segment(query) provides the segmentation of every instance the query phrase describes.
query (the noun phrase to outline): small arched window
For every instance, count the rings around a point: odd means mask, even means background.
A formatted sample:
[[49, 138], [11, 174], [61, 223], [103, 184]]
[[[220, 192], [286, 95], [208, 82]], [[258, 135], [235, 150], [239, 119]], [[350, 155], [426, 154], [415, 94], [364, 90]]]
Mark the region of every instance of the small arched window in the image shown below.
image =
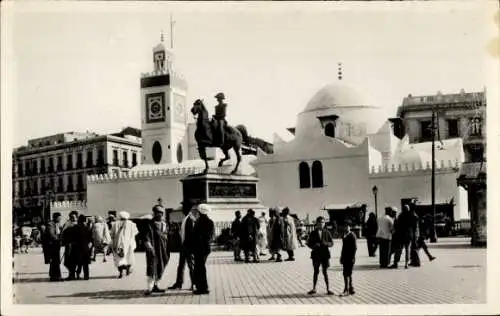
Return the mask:
[[335, 125], [332, 123], [328, 123], [325, 127], [325, 134], [326, 136], [334, 138], [335, 136]]
[[307, 162], [301, 162], [299, 165], [299, 176], [300, 188], [309, 188], [311, 187], [310, 174], [310, 170], [309, 166]]
[[312, 165], [312, 187], [315, 188], [319, 188], [323, 187], [323, 172], [322, 163], [319, 161], [314, 161]]

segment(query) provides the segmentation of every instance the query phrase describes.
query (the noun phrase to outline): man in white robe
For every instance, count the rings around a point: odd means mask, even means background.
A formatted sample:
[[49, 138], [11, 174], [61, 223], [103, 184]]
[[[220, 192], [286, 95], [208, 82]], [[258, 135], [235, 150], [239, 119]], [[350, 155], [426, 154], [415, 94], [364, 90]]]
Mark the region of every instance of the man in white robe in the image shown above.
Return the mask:
[[123, 278], [123, 273], [125, 270], [128, 276], [131, 272], [131, 268], [135, 263], [134, 251], [136, 247], [136, 241], [135, 237], [139, 232], [135, 223], [129, 220], [130, 216], [128, 212], [122, 211], [118, 215], [118, 219], [112, 227], [111, 232], [111, 236], [112, 242], [111, 246], [115, 265], [118, 269], [119, 273], [119, 278]]

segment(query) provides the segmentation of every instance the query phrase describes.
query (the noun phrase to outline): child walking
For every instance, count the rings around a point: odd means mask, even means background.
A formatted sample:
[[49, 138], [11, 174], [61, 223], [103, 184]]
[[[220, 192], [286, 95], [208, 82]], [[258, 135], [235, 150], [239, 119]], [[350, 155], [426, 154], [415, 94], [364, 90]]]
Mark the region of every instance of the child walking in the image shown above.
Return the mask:
[[355, 261], [355, 255], [357, 250], [356, 237], [354, 233], [350, 229], [350, 224], [347, 220], [343, 225], [343, 234], [341, 255], [340, 259], [340, 263], [343, 267], [344, 285], [344, 290], [342, 294], [344, 296], [351, 295], [355, 294], [354, 288], [352, 284], [352, 276], [353, 268]]
[[308, 239], [307, 246], [312, 249], [311, 253], [311, 257], [313, 265], [314, 270], [313, 281], [313, 289], [307, 293], [310, 295], [316, 294], [316, 286], [317, 284], [320, 266], [322, 267], [322, 271], [324, 278], [328, 295], [333, 295], [334, 293], [330, 291], [329, 286], [329, 282], [327, 272], [329, 265], [330, 254], [329, 247], [333, 247], [333, 239], [330, 233], [325, 228], [325, 219], [321, 216], [316, 219], [316, 227], [310, 234]]

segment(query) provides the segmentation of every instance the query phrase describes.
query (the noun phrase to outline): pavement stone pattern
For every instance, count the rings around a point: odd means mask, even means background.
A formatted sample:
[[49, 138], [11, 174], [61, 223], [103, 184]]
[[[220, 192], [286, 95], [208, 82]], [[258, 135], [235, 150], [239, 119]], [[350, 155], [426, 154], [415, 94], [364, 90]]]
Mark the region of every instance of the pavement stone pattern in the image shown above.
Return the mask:
[[[313, 296], [305, 294], [312, 288], [312, 266], [309, 249], [301, 248], [296, 251], [296, 261], [279, 263], [268, 261], [269, 256], [265, 256], [260, 263], [249, 263], [233, 262], [232, 252], [212, 252], [207, 262], [207, 266], [210, 294], [201, 296], [192, 295], [188, 289], [190, 282], [186, 267], [184, 289], [145, 297], [146, 280], [145, 273], [145, 253], [136, 253], [136, 264], [130, 276], [119, 279], [110, 256], [107, 263], [102, 263], [102, 254], [90, 267], [91, 279], [87, 281], [77, 281], [53, 283], [48, 281], [48, 265], [44, 265], [41, 249], [33, 249], [27, 254], [16, 254], [13, 260], [14, 268], [14, 304], [253, 304], [447, 304], [460, 303], [467, 304], [486, 304], [486, 249], [469, 248], [470, 239], [461, 238], [442, 238], [435, 244], [429, 244], [430, 252], [438, 258], [430, 263], [421, 251], [422, 267], [405, 270], [403, 266], [396, 270], [379, 269], [378, 258], [368, 258], [365, 239], [358, 240], [358, 251], [353, 276], [356, 295], [344, 297], [338, 296], [343, 289], [342, 267], [338, 264], [342, 240], [335, 240], [329, 272], [330, 285], [336, 296], [327, 296], [322, 275], [319, 276], [317, 294]], [[160, 287], [166, 288], [175, 282], [178, 254], [173, 253]], [[63, 276], [67, 277], [67, 271], [62, 266]]]

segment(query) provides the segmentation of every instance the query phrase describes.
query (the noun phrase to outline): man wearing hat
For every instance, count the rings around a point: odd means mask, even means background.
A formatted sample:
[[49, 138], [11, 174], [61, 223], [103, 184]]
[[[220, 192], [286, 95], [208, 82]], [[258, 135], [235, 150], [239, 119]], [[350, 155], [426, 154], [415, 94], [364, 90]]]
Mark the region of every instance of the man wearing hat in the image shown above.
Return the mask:
[[193, 231], [194, 223], [193, 216], [189, 202], [182, 202], [183, 208], [183, 213], [185, 216], [181, 223], [180, 235], [181, 239], [181, 245], [178, 264], [176, 281], [173, 285], [168, 288], [169, 290], [176, 289], [181, 289], [183, 284], [184, 278], [184, 272], [185, 266], [187, 263], [191, 282], [191, 288], [193, 291], [194, 283], [194, 265], [192, 251], [193, 253], [193, 248], [192, 244], [193, 238]]
[[217, 131], [218, 137], [215, 138], [218, 140], [214, 140], [214, 144], [217, 144], [221, 146], [224, 144], [224, 127], [226, 124], [226, 119], [225, 121], [227, 104], [225, 102], [224, 104], [225, 96], [223, 93], [219, 93], [215, 95], [215, 99], [216, 98], [218, 103], [215, 107], [215, 113], [213, 117], [216, 124], [215, 128]]
[[163, 207], [156, 205], [152, 208], [153, 214], [153, 218], [150, 220], [145, 229], [143, 238], [146, 251], [146, 256], [148, 284], [148, 288], [144, 295], [149, 295], [153, 293], [161, 293], [166, 291], [158, 288], [158, 285], [162, 277], [169, 260], [169, 253], [167, 248], [168, 236], [168, 225], [164, 220], [165, 211]]
[[192, 211], [195, 222], [193, 229], [193, 240], [192, 240], [194, 260], [194, 281], [196, 289], [193, 292], [193, 294], [209, 294], [206, 271], [206, 260], [211, 251], [211, 246], [210, 246], [214, 233], [214, 223], [207, 215], [210, 211], [210, 207], [206, 204], [200, 204], [197, 206], [193, 207]]

